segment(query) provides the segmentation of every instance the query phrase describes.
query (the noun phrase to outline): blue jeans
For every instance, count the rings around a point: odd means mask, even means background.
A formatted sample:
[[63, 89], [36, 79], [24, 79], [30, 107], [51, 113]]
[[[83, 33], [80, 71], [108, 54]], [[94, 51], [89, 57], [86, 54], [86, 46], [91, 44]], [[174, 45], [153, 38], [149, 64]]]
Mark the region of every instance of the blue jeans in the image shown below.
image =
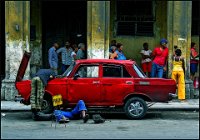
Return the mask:
[[162, 78], [163, 76], [164, 68], [163, 70], [164, 66], [162, 66], [158, 65], [153, 62], [152, 63], [151, 75], [152, 79], [154, 77]]
[[190, 63], [190, 72], [193, 76], [197, 71], [198, 63]]
[[55, 116], [58, 121], [63, 117], [61, 116], [64, 116], [70, 119], [72, 119], [74, 115], [80, 114], [81, 112], [82, 111], [87, 110], [85, 104], [83, 100], [79, 100], [76, 106], [71, 112], [69, 111], [67, 111], [55, 110], [54, 113]]

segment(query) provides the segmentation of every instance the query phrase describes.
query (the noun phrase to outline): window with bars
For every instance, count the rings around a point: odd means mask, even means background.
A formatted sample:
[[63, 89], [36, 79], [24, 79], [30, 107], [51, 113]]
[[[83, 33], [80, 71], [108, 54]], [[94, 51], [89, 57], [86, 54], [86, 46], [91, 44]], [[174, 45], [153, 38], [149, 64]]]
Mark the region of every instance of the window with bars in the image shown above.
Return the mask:
[[199, 7], [200, 9], [199, 5], [200, 7], [200, 2], [198, 1], [192, 1], [192, 24], [191, 35], [200, 35], [200, 19], [199, 15], [200, 17], [200, 12]]
[[117, 1], [116, 9], [117, 11], [117, 20], [116, 22], [117, 30], [116, 34], [119, 35], [128, 35], [132, 36], [136, 35], [141, 36], [152, 36], [154, 35], [154, 31], [153, 29], [155, 20], [153, 12], [153, 1]]

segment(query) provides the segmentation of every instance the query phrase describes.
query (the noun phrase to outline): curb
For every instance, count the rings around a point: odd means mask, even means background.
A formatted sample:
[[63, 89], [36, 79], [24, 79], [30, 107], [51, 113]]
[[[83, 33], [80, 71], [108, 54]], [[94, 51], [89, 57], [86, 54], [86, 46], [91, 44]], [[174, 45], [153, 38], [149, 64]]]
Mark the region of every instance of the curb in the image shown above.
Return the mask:
[[[148, 111], [194, 111], [199, 112], [199, 108], [192, 107], [190, 108], [149, 108]], [[31, 110], [29, 109], [1, 109], [1, 112], [31, 112]]]
[[195, 111], [199, 112], [199, 108], [149, 108], [148, 111]]
[[[180, 103], [172, 102], [166, 104], [164, 103], [157, 103], [149, 107], [148, 111], [199, 111], [199, 100], [195, 100], [195, 101], [184, 103]], [[17, 102], [3, 101], [1, 101], [1, 112], [31, 112], [31, 108], [30, 105], [24, 105]]]

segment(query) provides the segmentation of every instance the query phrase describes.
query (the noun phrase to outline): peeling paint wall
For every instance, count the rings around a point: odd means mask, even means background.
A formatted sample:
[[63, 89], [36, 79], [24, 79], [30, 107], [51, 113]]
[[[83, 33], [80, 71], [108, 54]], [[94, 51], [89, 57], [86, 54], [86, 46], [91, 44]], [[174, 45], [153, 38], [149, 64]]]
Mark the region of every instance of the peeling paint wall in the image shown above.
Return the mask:
[[[171, 59], [174, 50], [173, 46], [176, 45], [182, 50], [182, 55], [185, 59], [186, 64], [185, 62], [186, 73], [185, 75], [186, 79], [189, 79], [190, 71], [190, 53], [191, 35], [191, 2], [187, 1], [173, 1], [175, 2], [170, 1], [169, 3], [168, 1], [168, 28], [167, 26], [168, 32], [168, 38], [170, 46], [170, 50], [169, 59], [170, 57]], [[168, 75], [170, 78], [172, 67], [172, 60], [170, 59], [168, 60], [169, 66], [169, 70]]]
[[[24, 51], [30, 51], [30, 40], [29, 36], [30, 30], [30, 14], [29, 9], [30, 11], [30, 5], [28, 1], [25, 2], [21, 1], [6, 1], [5, 4], [5, 23], [6, 49], [6, 71], [5, 75], [6, 74], [5, 78], [2, 82], [1, 93], [1, 99], [9, 100], [13, 100], [17, 92], [15, 88], [15, 81], [18, 69], [23, 55]], [[29, 79], [29, 77], [30, 67], [28, 66], [25, 73], [24, 78], [25, 79]]]
[[182, 52], [182, 56], [184, 57], [185, 63], [185, 77], [186, 95], [186, 99], [189, 99], [194, 97], [194, 89], [193, 82], [190, 78], [190, 57], [191, 39], [192, 41], [191, 32], [191, 27], [192, 19], [191, 21], [192, 13], [192, 2], [190, 1], [168, 1], [168, 16], [167, 20], [168, 24], [167, 29], [168, 41], [169, 39], [169, 44], [171, 44], [170, 51], [168, 62], [169, 66], [167, 67], [169, 68], [168, 75], [169, 79], [171, 77], [172, 69], [173, 68], [172, 61], [172, 55], [174, 51], [174, 48], [171, 46], [177, 45], [179, 49], [180, 48]]
[[88, 16], [87, 23], [87, 47], [88, 45], [87, 52], [87, 58], [108, 58], [109, 54], [108, 48], [109, 44], [109, 33], [110, 11], [109, 13], [110, 6], [110, 2], [108, 1], [88, 1], [87, 12]]

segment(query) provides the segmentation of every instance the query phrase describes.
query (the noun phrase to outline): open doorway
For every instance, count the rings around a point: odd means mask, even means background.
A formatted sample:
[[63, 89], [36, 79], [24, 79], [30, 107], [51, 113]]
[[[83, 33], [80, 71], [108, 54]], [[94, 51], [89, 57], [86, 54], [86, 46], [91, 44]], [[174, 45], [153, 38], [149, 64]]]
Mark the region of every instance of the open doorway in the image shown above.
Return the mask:
[[65, 41], [70, 41], [72, 43], [76, 43], [77, 45], [82, 42], [86, 44], [87, 22], [87, 1], [42, 1], [42, 39], [43, 45], [42, 43], [43, 49], [42, 48], [43, 54], [43, 66], [47, 68], [48, 68], [48, 50], [52, 45], [53, 43], [57, 41], [59, 43], [60, 47], [64, 46]]

